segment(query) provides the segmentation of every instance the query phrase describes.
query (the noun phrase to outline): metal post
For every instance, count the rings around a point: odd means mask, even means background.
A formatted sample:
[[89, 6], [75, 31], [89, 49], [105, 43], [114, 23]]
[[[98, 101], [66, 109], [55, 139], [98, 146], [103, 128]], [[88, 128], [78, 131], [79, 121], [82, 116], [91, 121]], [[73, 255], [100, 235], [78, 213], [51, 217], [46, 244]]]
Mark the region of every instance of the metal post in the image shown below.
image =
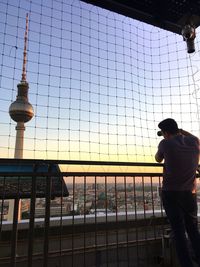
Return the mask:
[[19, 205], [19, 198], [16, 198], [14, 202], [14, 206], [13, 221], [12, 235], [11, 244], [11, 263], [10, 267], [15, 267], [16, 265], [16, 258], [17, 242], [17, 231], [18, 221]]

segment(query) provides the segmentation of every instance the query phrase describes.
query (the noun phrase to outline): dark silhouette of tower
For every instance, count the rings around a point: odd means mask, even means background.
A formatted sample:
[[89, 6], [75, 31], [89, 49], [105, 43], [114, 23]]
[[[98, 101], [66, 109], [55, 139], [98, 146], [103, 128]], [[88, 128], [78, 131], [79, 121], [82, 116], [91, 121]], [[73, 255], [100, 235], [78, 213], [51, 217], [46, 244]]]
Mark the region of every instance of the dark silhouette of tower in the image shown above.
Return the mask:
[[20, 82], [17, 86], [18, 88], [18, 92], [16, 100], [10, 105], [9, 112], [11, 118], [16, 122], [17, 122], [16, 130], [16, 134], [15, 153], [14, 158], [23, 158], [23, 149], [24, 139], [25, 123], [31, 120], [34, 115], [34, 111], [32, 105], [29, 103], [28, 98], [28, 93], [29, 85], [27, 81], [26, 80], [26, 71], [27, 55], [28, 23], [28, 13], [26, 16], [26, 27], [24, 41], [23, 63], [22, 76], [22, 78]]
[[[16, 100], [10, 105], [9, 110], [10, 117], [16, 122], [17, 122], [16, 129], [16, 134], [15, 151], [14, 158], [22, 159], [23, 158], [24, 136], [25, 127], [25, 123], [31, 120], [34, 115], [34, 111], [32, 105], [29, 103], [28, 98], [28, 93], [29, 85], [27, 81], [26, 80], [26, 70], [27, 56], [28, 22], [28, 13], [26, 16], [26, 27], [24, 39], [23, 65], [22, 74], [22, 78], [19, 84], [17, 85], [18, 89]], [[9, 204], [8, 217], [8, 221], [13, 219], [14, 201], [10, 199]], [[20, 221], [21, 215], [21, 200], [14, 200], [19, 202], [18, 203], [18, 218]]]

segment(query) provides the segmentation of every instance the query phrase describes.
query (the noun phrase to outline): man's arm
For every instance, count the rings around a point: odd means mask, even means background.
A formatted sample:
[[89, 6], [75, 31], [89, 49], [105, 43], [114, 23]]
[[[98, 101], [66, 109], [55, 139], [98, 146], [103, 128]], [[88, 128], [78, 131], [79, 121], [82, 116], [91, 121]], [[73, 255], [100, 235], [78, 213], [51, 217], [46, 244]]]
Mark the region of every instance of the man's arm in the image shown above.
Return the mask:
[[163, 142], [165, 142], [164, 139], [159, 143], [158, 148], [158, 149], [155, 155], [155, 160], [160, 163], [161, 162], [162, 162], [164, 158], [163, 149]]
[[157, 151], [157, 153], [155, 155], [155, 160], [160, 163], [161, 162], [163, 161], [164, 157], [160, 155], [159, 151]]
[[197, 137], [195, 136], [189, 132], [182, 129], [179, 129], [179, 133], [185, 136], [192, 136]]

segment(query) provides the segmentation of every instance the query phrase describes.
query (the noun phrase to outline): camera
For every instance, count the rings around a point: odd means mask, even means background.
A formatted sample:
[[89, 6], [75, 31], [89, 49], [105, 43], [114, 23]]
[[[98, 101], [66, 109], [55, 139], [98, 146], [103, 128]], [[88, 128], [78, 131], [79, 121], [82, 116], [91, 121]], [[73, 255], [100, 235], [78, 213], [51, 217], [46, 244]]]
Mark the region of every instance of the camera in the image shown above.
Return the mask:
[[196, 36], [195, 28], [194, 26], [190, 24], [186, 24], [182, 29], [182, 33], [181, 31], [184, 41], [186, 41], [187, 45], [187, 49], [188, 53], [192, 53], [196, 51], [195, 50], [194, 40]]
[[158, 131], [157, 134], [157, 136], [162, 136], [162, 134], [163, 136], [162, 131]]

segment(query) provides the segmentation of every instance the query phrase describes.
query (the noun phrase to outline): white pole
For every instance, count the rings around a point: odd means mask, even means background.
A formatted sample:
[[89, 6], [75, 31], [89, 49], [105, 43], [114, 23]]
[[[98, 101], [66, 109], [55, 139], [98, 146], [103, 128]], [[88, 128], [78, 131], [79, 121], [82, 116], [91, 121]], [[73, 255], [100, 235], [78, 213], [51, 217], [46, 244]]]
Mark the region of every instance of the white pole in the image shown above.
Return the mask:
[[24, 133], [25, 129], [24, 122], [17, 122], [16, 130], [16, 134], [15, 151], [14, 158], [17, 159], [22, 159], [23, 157], [23, 153], [24, 137]]
[[[17, 159], [22, 159], [23, 157], [23, 153], [24, 137], [24, 133], [25, 129], [24, 122], [17, 122], [16, 130], [16, 134], [15, 151], [14, 158]], [[16, 200], [9, 200], [9, 204], [7, 220], [10, 221], [14, 220], [13, 219], [14, 205], [14, 201]], [[18, 219], [19, 222], [21, 219], [21, 198], [19, 201]]]

